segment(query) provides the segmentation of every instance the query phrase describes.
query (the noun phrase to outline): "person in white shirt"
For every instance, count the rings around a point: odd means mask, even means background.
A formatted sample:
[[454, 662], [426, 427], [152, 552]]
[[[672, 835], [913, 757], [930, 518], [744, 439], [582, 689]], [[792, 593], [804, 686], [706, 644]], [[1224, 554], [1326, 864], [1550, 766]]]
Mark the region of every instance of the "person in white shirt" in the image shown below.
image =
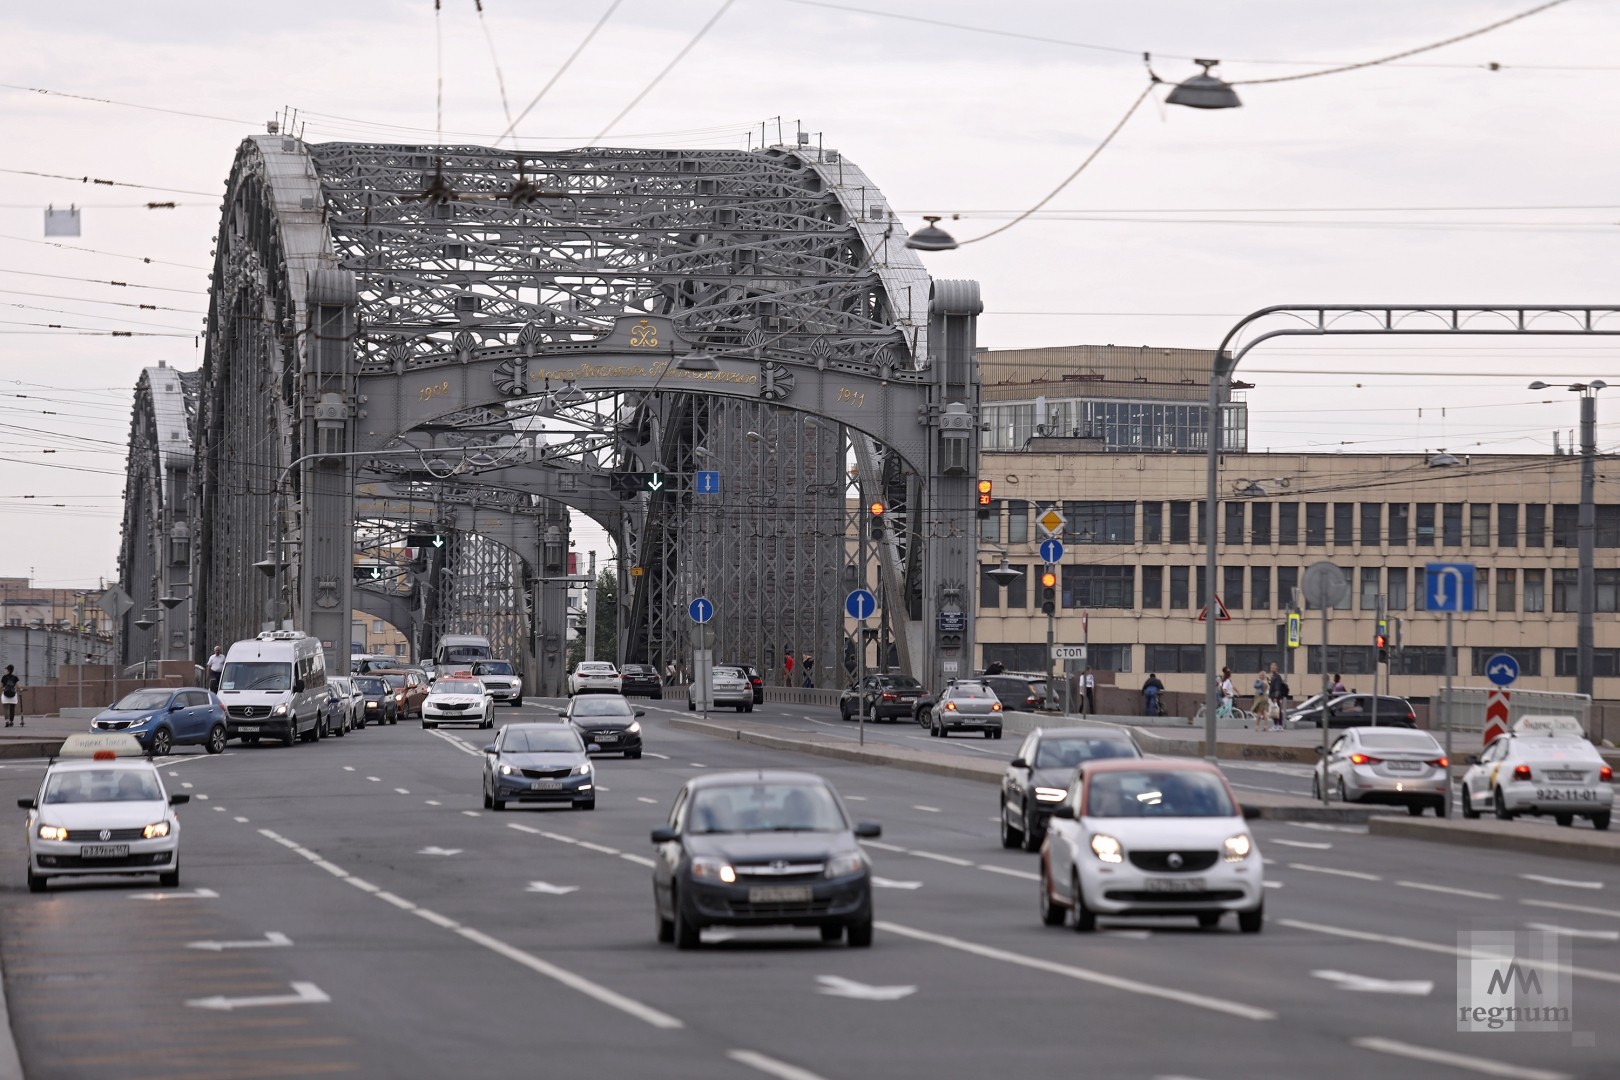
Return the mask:
[[207, 660], [207, 666], [209, 673], [209, 687], [211, 691], [217, 693], [219, 689], [222, 671], [226, 659], [221, 646], [216, 645]]
[[1083, 712], [1087, 715], [1093, 714], [1095, 710], [1095, 675], [1092, 668], [1088, 664], [1083, 673], [1081, 679], [1083, 698]]

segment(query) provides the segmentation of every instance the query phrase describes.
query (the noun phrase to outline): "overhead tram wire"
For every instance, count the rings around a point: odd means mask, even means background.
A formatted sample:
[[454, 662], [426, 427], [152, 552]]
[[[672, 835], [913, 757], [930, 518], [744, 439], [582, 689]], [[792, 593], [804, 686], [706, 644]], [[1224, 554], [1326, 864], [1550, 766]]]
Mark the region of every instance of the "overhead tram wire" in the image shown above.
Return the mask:
[[169, 287], [120, 281], [112, 279], [98, 279], [72, 275], [64, 275], [41, 272], [0, 268], [0, 274], [12, 274], [53, 279], [106, 285], [118, 287], [158, 291], [176, 292], [197, 295], [202, 291], [195, 288]]
[[68, 301], [78, 303], [89, 303], [107, 306], [115, 306], [145, 310], [164, 311], [203, 316], [208, 312], [198, 309], [186, 309], [163, 305], [147, 304], [136, 302], [104, 300], [56, 294], [48, 294], [0, 288], [0, 295], [23, 296]]
[[0, 173], [41, 178], [66, 180], [94, 186], [120, 187], [180, 194], [194, 195], [212, 198], [218, 193], [214, 193], [112, 180], [87, 176], [78, 176], [9, 168], [0, 168]]
[[164, 265], [191, 270], [208, 271], [209, 267], [193, 265], [148, 257], [105, 251], [81, 246], [0, 233], [0, 239], [4, 239], [52, 247], [57, 249], [131, 260], [151, 265]]
[[513, 132], [517, 125], [522, 122], [569, 69], [615, 12], [623, 0], [611, 0], [610, 4], [581, 42], [577, 44], [574, 50], [518, 116], [514, 121], [510, 119], [506, 128], [494, 139], [494, 145], [498, 147], [501, 141]]
[[490, 32], [485, 16], [483, 0], [474, 0], [480, 28], [486, 41], [498, 87], [504, 116], [510, 127], [512, 119], [504, 77], [493, 38]]
[[709, 31], [730, 8], [736, 0], [725, 0], [722, 4], [665, 66], [653, 78], [592, 140], [592, 145], [598, 145], [603, 137], [610, 131], [654, 89], [706, 35]]

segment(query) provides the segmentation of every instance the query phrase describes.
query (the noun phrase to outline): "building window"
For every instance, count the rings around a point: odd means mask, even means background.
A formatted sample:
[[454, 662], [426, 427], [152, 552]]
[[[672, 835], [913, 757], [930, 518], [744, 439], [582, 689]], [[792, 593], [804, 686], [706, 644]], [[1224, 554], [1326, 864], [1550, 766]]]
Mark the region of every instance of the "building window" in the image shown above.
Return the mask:
[[1079, 544], [1123, 544], [1135, 542], [1135, 503], [1119, 501], [1070, 501], [1064, 503], [1063, 513], [1067, 519], [1065, 538]]
[[1030, 542], [1030, 502], [1019, 500], [1010, 500], [1006, 503], [1008, 514], [1007, 544], [1023, 544]]
[[1601, 549], [1612, 549], [1620, 546], [1620, 505], [1597, 505], [1595, 509], [1595, 527], [1594, 546]]
[[[1240, 566], [1236, 567], [1223, 567], [1223, 603], [1229, 611], [1243, 609], [1244, 568]], [[1215, 617], [1216, 612], [1210, 612], [1207, 617]]]
[[1244, 541], [1245, 505], [1241, 502], [1229, 502], [1224, 504], [1224, 542], [1228, 545], [1242, 545]]
[[1278, 607], [1285, 608], [1293, 605], [1293, 595], [1298, 586], [1299, 568], [1291, 566], [1280, 566], [1276, 568]]
[[1131, 672], [1131, 664], [1132, 644], [1090, 644], [1088, 648], [1088, 664], [1097, 671], [1118, 672]]
[[1474, 646], [1471, 651], [1472, 674], [1477, 677], [1487, 676], [1487, 662], [1493, 656], [1499, 654], [1508, 654], [1518, 663], [1520, 676], [1540, 676], [1542, 650], [1538, 648], [1519, 648], [1515, 647], [1497, 648]]
[[1413, 587], [1412, 593], [1413, 599], [1413, 610], [1418, 611], [1427, 610], [1426, 567], [1416, 567], [1412, 569]]
[[1496, 574], [1496, 611], [1513, 613], [1516, 609], [1516, 571], [1509, 569], [1497, 569]]
[[1142, 570], [1142, 608], [1148, 610], [1159, 610], [1162, 606], [1163, 567], [1143, 565]]
[[1135, 566], [1065, 564], [1062, 568], [1062, 607], [1067, 608], [1099, 608], [1132, 609], [1135, 601]]
[[[1620, 505], [1599, 505], [1594, 507], [1594, 547], [1611, 549], [1620, 546]], [[1558, 548], [1579, 548], [1579, 509], [1578, 505], [1554, 505], [1553, 524], [1553, 547]]]
[[1491, 542], [1490, 533], [1490, 526], [1491, 508], [1490, 504], [1469, 504], [1469, 542], [1472, 547], [1489, 546]]
[[1271, 568], [1266, 566], [1251, 566], [1249, 570], [1250, 576], [1250, 608], [1254, 610], [1269, 610], [1271, 606]]
[[1354, 524], [1355, 504], [1349, 503], [1334, 503], [1333, 508], [1333, 545], [1346, 547], [1354, 545]]
[[1234, 673], [1234, 686], [1239, 690], [1238, 699], [1240, 703], [1245, 699], [1252, 697], [1252, 673], [1267, 671], [1274, 662], [1281, 671], [1285, 664], [1284, 648], [1274, 645], [1228, 645], [1226, 652], [1226, 664]]
[[1524, 546], [1528, 548], [1544, 548], [1546, 544], [1546, 506], [1542, 504], [1526, 504], [1524, 508], [1524, 517], [1525, 527]]
[[1002, 604], [1002, 586], [989, 575], [989, 571], [999, 564], [981, 564], [979, 582], [979, 606], [981, 610], [990, 610], [999, 609]]
[[981, 540], [986, 543], [997, 544], [1001, 543], [1001, 502], [997, 500], [992, 502], [988, 508], [981, 511], [985, 516], [980, 519], [979, 523]]
[[1578, 571], [1574, 569], [1554, 569], [1552, 573], [1553, 595], [1553, 612], [1576, 612], [1578, 605]]
[[375, 618], [372, 622], [371, 633], [378, 635], [385, 633], [385, 625], [383, 620]]
[[1411, 675], [1447, 675], [1447, 649], [1443, 646], [1407, 646], [1402, 648], [1399, 655], [1391, 657], [1390, 669], [1392, 674]]
[[1553, 548], [1578, 548], [1578, 506], [1570, 504], [1555, 504], [1553, 508], [1552, 543]]
[[1299, 503], [1281, 503], [1278, 508], [1278, 544], [1284, 546], [1298, 545], [1299, 513]]
[[1392, 546], [1406, 546], [1409, 542], [1409, 530], [1410, 504], [1400, 503], [1391, 503], [1389, 507], [1388, 542]]
[[396, 643], [395, 648], [395, 655], [401, 657], [407, 656], [407, 643]]
[[1305, 541], [1306, 546], [1322, 546], [1327, 543], [1326, 534], [1326, 513], [1327, 503], [1306, 503], [1306, 512]]
[[1272, 521], [1272, 505], [1268, 503], [1254, 503], [1251, 510], [1251, 543], [1255, 545], [1270, 545], [1272, 541], [1271, 525]]
[[1173, 610], [1185, 610], [1189, 608], [1189, 566], [1170, 566], [1170, 574], [1169, 607]]
[[[1357, 675], [1372, 675], [1376, 669], [1376, 649], [1372, 646], [1329, 645], [1327, 651], [1327, 663], [1326, 674]], [[1307, 659], [1308, 671], [1320, 674], [1324, 673], [1322, 662], [1322, 647], [1318, 645], [1309, 645]]]
[[1209, 535], [1206, 529], [1207, 513], [1207, 502], [1200, 500], [1195, 504], [1196, 542], [1202, 545], [1207, 542]]
[[1382, 522], [1382, 503], [1361, 503], [1360, 508], [1360, 542], [1362, 546], [1375, 547], [1381, 544]]
[[1003, 589], [1005, 605], [1009, 610], [1022, 610], [1028, 608], [1030, 573], [1034, 568], [1024, 564], [1011, 564], [1013, 569], [1020, 571], [1020, 575]]
[[1163, 644], [1148, 644], [1144, 646], [1145, 652], [1145, 667], [1151, 673], [1196, 674], [1205, 672], [1204, 657], [1204, 646], [1198, 645]]
[[1163, 543], [1163, 503], [1158, 501], [1143, 502], [1143, 543]]
[[1175, 544], [1190, 544], [1190, 525], [1191, 503], [1186, 501], [1171, 501], [1170, 506], [1170, 543]]
[[1363, 567], [1360, 572], [1360, 601], [1359, 606], [1361, 611], [1377, 611], [1380, 588], [1380, 567]]
[[[1620, 676], [1620, 649], [1608, 648], [1594, 648], [1593, 653], [1593, 677], [1604, 678]], [[1555, 652], [1555, 674], [1560, 677], [1575, 678], [1578, 670], [1578, 650], [1574, 648], [1557, 648]]]
[[1490, 572], [1488, 568], [1476, 566], [1475, 578], [1474, 611], [1489, 611]]
[[1498, 546], [1506, 548], [1513, 548], [1519, 545], [1518, 526], [1518, 504], [1510, 503], [1497, 504], [1497, 532]]
[[1339, 601], [1333, 605], [1332, 610], [1348, 611], [1353, 608], [1356, 592], [1356, 575], [1354, 567], [1338, 566], [1346, 586]]
[[1545, 611], [1545, 571], [1540, 569], [1525, 569], [1523, 573], [1523, 609], [1525, 613], [1539, 613]]
[[1620, 569], [1595, 569], [1596, 602], [1594, 611], [1601, 613], [1612, 613], [1620, 611]]
[[1418, 503], [1416, 507], [1416, 546], [1432, 547], [1435, 543], [1436, 535], [1436, 505], [1432, 503]]
[[1459, 503], [1444, 503], [1442, 517], [1442, 545], [1448, 547], [1459, 547], [1462, 543], [1462, 513], [1463, 505]]
[[1406, 611], [1408, 606], [1408, 572], [1406, 568], [1392, 568], [1387, 569], [1386, 596], [1386, 606], [1388, 611]]
[[986, 643], [982, 645], [983, 658], [986, 665], [999, 660], [1008, 671], [1042, 671], [1047, 663], [1048, 651], [1045, 643]]

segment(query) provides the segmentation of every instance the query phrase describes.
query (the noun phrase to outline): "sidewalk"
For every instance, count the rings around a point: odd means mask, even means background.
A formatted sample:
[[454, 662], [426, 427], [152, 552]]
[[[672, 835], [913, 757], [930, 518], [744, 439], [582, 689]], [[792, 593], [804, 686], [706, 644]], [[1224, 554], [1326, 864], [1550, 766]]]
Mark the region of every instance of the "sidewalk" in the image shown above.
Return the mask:
[[46, 757], [56, 752], [69, 734], [84, 732], [90, 730], [90, 720], [57, 716], [27, 716], [24, 721], [24, 726], [6, 727], [0, 721], [0, 759]]

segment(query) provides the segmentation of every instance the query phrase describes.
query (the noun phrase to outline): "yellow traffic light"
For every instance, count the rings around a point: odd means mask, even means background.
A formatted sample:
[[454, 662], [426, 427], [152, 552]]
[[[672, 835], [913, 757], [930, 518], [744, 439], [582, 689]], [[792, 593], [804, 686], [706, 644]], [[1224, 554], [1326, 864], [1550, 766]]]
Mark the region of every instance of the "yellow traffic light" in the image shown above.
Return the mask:
[[992, 501], [992, 481], [987, 479], [982, 479], [977, 481], [977, 505], [981, 507], [988, 507]]
[[886, 507], [884, 503], [880, 501], [874, 501], [869, 508], [871, 514], [875, 517], [881, 517], [886, 511]]
[[1041, 575], [1040, 582], [1043, 588], [1051, 588], [1055, 587], [1057, 580], [1055, 573], [1047, 571]]

